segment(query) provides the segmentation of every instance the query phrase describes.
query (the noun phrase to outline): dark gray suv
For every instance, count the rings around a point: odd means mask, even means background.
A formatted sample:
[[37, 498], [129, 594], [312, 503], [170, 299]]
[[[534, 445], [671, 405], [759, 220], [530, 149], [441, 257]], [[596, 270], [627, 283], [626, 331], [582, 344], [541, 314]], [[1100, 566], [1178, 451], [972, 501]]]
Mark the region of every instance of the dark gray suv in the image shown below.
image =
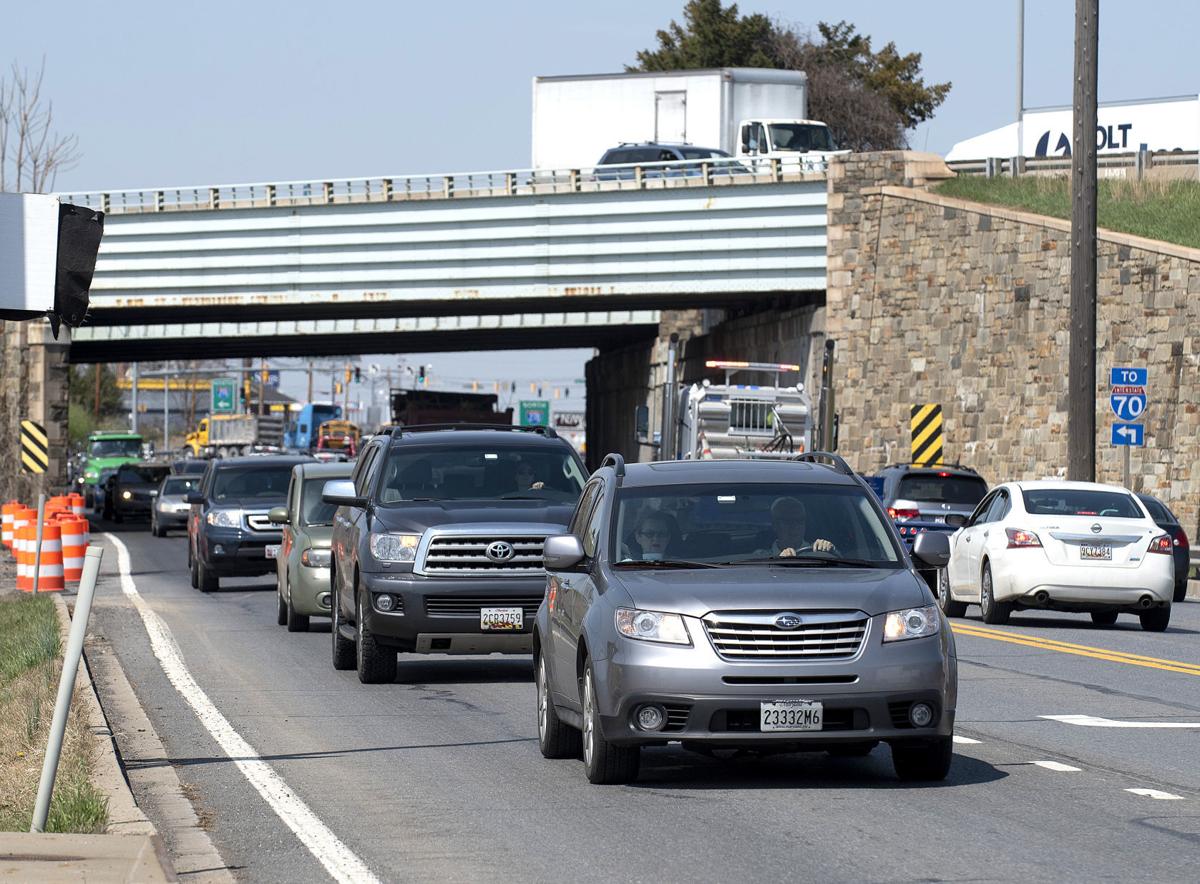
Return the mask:
[[[567, 534], [546, 540], [547, 598], [538, 612], [534, 636], [539, 739], [545, 757], [572, 757], [581, 750], [591, 783], [625, 783], [637, 776], [641, 746], [681, 741], [685, 748], [744, 747], [778, 751], [826, 751], [843, 755], [867, 755], [881, 740], [890, 744], [896, 775], [905, 780], [942, 780], [950, 769], [957, 684], [955, 649], [951, 631], [876, 497], [840, 457], [814, 452], [795, 462], [739, 461], [680, 461], [625, 466], [618, 455], [609, 455], [584, 490]], [[948, 541], [942, 533], [919, 536], [913, 553], [935, 568], [948, 560]]]
[[530, 653], [533, 618], [545, 592], [542, 550], [545, 537], [563, 532], [586, 480], [586, 472], [573, 447], [547, 427], [441, 425], [399, 428], [370, 440], [363, 448], [350, 480], [327, 483], [322, 498], [337, 505], [332, 536], [332, 654], [334, 669], [356, 668], [362, 683], [392, 682], [397, 676], [397, 652], [463, 654]]

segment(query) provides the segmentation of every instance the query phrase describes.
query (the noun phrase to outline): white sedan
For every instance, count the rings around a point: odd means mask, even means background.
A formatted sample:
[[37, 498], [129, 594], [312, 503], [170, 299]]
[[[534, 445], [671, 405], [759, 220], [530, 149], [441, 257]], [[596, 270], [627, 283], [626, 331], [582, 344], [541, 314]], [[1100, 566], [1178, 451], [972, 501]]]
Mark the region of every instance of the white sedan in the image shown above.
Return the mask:
[[1048, 480], [1006, 483], [991, 490], [964, 525], [950, 538], [951, 556], [947, 567], [939, 571], [937, 592], [940, 605], [947, 616], [963, 616], [968, 604], [979, 604], [986, 624], [1006, 623], [1013, 610], [1032, 609], [1089, 612], [1096, 625], [1113, 625], [1121, 612], [1138, 614], [1144, 630], [1165, 631], [1170, 620], [1173, 580], [1172, 538], [1156, 525], [1138, 499], [1123, 487], [1090, 483]]

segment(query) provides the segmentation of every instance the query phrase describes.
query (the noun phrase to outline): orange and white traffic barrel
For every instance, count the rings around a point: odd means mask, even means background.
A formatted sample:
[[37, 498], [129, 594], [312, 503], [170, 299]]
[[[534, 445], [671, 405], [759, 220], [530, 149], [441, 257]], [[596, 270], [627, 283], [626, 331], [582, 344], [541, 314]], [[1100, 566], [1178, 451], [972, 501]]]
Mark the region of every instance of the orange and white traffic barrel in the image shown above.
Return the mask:
[[[13, 530], [14, 542], [17, 535], [16, 532], [23, 527], [32, 524], [36, 519], [36, 511], [30, 509], [20, 504], [13, 510]], [[15, 542], [14, 544], [14, 554], [15, 552]]]
[[[43, 534], [38, 567], [38, 591], [60, 591], [65, 588], [63, 552], [60, 526], [56, 523], [45, 523], [43, 527]], [[31, 591], [33, 587], [33, 573], [31, 569], [29, 580]], [[31, 560], [37, 556], [35, 548], [31, 553]]]
[[17, 564], [16, 589], [29, 592], [32, 588], [32, 568], [30, 567], [31, 551], [34, 540], [32, 534], [34, 529], [26, 523], [17, 528], [15, 533], [14, 548]]
[[86, 515], [85, 506], [85, 499], [83, 495], [73, 492], [67, 495], [71, 511], [74, 515], [83, 517]]
[[21, 505], [15, 501], [5, 502], [0, 510], [0, 538], [5, 546], [11, 550], [14, 543], [13, 516], [15, 509]]
[[87, 523], [85, 519], [73, 516], [60, 519], [59, 524], [62, 540], [62, 558], [64, 573], [64, 581], [69, 582], [78, 582], [81, 578], [87, 543]]

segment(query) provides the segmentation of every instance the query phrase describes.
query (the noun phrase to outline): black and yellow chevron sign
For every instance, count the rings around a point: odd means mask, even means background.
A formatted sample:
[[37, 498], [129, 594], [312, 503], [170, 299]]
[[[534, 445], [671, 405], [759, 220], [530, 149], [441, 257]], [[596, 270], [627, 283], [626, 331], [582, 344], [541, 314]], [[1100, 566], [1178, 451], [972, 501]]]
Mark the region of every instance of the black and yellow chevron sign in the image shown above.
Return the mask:
[[911, 407], [912, 464], [920, 466], [937, 466], [943, 464], [943, 443], [944, 439], [942, 409], [940, 404], [919, 404]]
[[31, 420], [21, 420], [20, 425], [20, 454], [23, 470], [28, 473], [39, 474], [45, 473], [49, 466], [48, 449], [48, 438], [44, 428], [39, 424]]

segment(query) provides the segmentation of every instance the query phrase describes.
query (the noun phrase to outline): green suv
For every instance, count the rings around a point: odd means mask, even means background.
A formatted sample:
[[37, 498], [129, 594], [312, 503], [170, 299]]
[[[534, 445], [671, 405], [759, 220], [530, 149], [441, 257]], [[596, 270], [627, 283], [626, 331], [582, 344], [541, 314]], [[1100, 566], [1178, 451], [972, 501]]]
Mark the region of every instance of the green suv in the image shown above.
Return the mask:
[[88, 436], [85, 458], [76, 482], [81, 485], [86, 504], [90, 508], [94, 506], [96, 487], [103, 471], [115, 469], [123, 464], [142, 460], [143, 437], [139, 434], [124, 432], [96, 432]]

